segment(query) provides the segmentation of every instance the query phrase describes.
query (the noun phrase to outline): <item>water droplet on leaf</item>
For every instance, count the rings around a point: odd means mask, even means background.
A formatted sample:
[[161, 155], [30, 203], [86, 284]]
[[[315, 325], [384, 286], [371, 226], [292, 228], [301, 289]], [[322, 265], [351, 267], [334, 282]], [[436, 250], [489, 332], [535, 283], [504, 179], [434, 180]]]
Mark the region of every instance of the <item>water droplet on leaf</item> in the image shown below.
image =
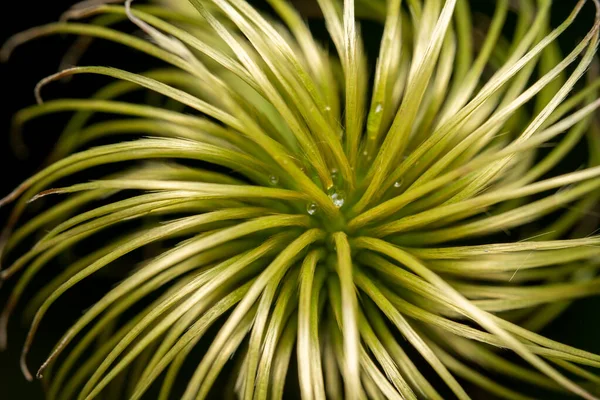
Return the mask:
[[344, 205], [345, 201], [345, 195], [343, 191], [339, 191], [334, 188], [329, 192], [329, 196], [331, 200], [336, 208], [340, 208]]
[[403, 183], [403, 179], [399, 179], [401, 180], [396, 181], [393, 186], [396, 188], [400, 188], [401, 187]]
[[332, 168], [331, 171], [331, 176], [333, 180], [337, 179], [338, 175], [339, 172], [337, 168]]
[[316, 203], [312, 202], [307, 205], [307, 211], [309, 215], [314, 215], [317, 213], [318, 209], [318, 207]]
[[279, 178], [277, 176], [273, 175], [272, 174], [269, 178], [269, 180], [270, 184], [274, 186], [278, 184], [279, 182]]

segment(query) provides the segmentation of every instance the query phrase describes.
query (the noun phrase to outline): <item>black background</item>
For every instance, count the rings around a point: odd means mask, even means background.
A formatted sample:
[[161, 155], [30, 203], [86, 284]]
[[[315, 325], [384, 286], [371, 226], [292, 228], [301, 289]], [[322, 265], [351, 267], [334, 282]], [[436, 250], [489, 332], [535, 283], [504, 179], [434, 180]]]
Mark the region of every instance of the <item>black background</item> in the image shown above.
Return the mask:
[[[0, 64], [0, 197], [7, 193], [38, 168], [60, 130], [63, 117], [52, 117], [27, 125], [25, 132], [26, 141], [31, 151], [28, 158], [24, 160], [16, 158], [11, 151], [8, 140], [11, 117], [16, 111], [34, 102], [33, 88], [40, 79], [56, 71], [62, 56], [73, 38], [53, 36], [32, 42], [16, 51], [8, 64]], [[600, 300], [596, 298], [579, 301], [543, 332], [551, 337], [600, 354]], [[0, 42], [4, 42], [10, 35], [30, 27], [57, 20], [62, 11], [72, 5], [74, 1], [62, 0], [46, 0], [12, 1], [4, 1], [0, 9]], [[33, 400], [42, 398], [38, 383], [27, 383], [18, 368], [18, 355], [27, 327], [17, 318], [13, 318], [9, 333], [9, 350], [0, 354], [0, 400], [22, 399]], [[96, 298], [95, 294], [104, 286], [101, 282], [81, 289], [74, 289], [69, 298], [69, 302], [62, 304], [60, 313], [54, 312], [49, 315], [50, 322], [39, 332], [31, 358], [36, 363], [47, 352], [70, 319], [69, 315], [76, 315]], [[140, 71], [148, 68], [147, 59], [127, 57], [127, 52], [117, 46], [98, 43], [90, 54], [84, 58], [83, 65], [108, 64]], [[57, 83], [45, 93], [47, 97], [60, 96], [84, 96], [90, 92], [89, 80], [79, 79], [67, 85]], [[574, 41], [581, 37], [590, 26], [592, 8], [590, 4], [582, 19], [562, 40], [567, 47], [572, 48]], [[555, 1], [553, 19], [559, 21], [565, 17], [575, 3], [574, 0]], [[475, 0], [473, 4], [484, 9], [489, 9], [491, 1]], [[5, 299], [10, 285], [0, 288], [0, 306]], [[6, 210], [0, 210], [0, 227], [4, 221]], [[368, 40], [368, 30], [363, 28]]]

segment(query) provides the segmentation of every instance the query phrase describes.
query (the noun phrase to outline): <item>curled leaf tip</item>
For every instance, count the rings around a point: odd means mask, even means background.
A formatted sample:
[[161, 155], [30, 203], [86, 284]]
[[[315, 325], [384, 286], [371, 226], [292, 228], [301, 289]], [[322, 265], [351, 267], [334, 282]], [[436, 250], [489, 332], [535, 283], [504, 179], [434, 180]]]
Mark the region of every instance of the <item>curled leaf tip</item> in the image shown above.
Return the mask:
[[21, 370], [26, 380], [31, 381], [33, 381], [34, 378], [29, 369], [27, 365], [26, 356], [27, 355], [23, 354], [20, 360], [20, 364]]

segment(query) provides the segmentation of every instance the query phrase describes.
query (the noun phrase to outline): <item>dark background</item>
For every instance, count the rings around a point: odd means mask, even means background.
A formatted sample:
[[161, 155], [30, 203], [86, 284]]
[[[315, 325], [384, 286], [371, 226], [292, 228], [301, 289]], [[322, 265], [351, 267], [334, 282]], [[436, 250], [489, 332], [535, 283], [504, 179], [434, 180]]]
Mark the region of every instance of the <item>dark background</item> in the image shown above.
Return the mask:
[[[63, 54], [73, 38], [53, 36], [29, 43], [16, 51], [8, 64], [0, 64], [0, 184], [0, 197], [6, 194], [39, 167], [60, 130], [64, 117], [50, 117], [27, 125], [25, 132], [26, 142], [30, 149], [29, 157], [23, 160], [15, 157], [10, 148], [8, 139], [11, 117], [17, 110], [34, 103], [33, 88], [40, 79], [56, 71]], [[600, 354], [600, 298], [580, 300], [543, 332], [550, 337]], [[43, 398], [38, 383], [28, 383], [23, 377], [17, 364], [21, 343], [26, 333], [26, 325], [20, 321], [17, 314], [10, 325], [8, 350], [0, 354], [0, 400], [22, 399], [35, 400]], [[3, 5], [0, 14], [0, 42], [4, 42], [10, 35], [30, 27], [57, 20], [61, 13], [75, 2], [67, 0], [32, 0], [28, 1], [11, 1]], [[47, 353], [68, 322], [95, 299], [97, 293], [108, 283], [95, 281], [93, 285], [74, 288], [69, 297], [69, 302], [62, 304], [60, 313], [51, 312], [48, 317], [50, 323], [46, 323], [38, 334], [30, 360], [36, 363]], [[108, 45], [98, 42], [91, 53], [84, 58], [83, 65], [108, 64], [135, 70], [147, 69], [146, 59], [127, 57], [128, 52], [116, 45]], [[84, 96], [91, 92], [89, 80], [79, 79], [67, 85], [56, 83], [45, 93], [47, 97], [60, 96]], [[587, 10], [579, 23], [562, 40], [569, 49], [589, 28], [593, 9], [589, 3]], [[562, 20], [575, 4], [574, 0], [555, 1], [553, 18], [557, 21]], [[473, 4], [483, 10], [490, 9], [491, 0], [474, 0]], [[10, 288], [10, 283], [0, 289], [0, 305], [2, 305]], [[4, 224], [7, 210], [0, 210], [0, 227]], [[311, 4], [307, 1], [300, 1], [304, 9], [311, 10]], [[368, 28], [364, 27], [363, 31], [369, 40]], [[375, 40], [379, 35], [378, 31], [372, 35]]]

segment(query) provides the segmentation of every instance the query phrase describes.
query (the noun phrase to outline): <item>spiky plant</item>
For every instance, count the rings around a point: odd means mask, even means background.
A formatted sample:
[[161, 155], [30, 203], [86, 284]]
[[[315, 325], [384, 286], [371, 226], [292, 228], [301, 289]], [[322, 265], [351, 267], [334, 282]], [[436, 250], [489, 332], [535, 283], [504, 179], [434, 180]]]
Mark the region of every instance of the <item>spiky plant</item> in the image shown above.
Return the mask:
[[[166, 0], [150, 5], [109, 5], [110, 1], [87, 1], [71, 9], [62, 21], [15, 35], [4, 47], [4, 58], [20, 43], [42, 36], [67, 33], [113, 41], [131, 48], [131, 58], [144, 52], [169, 66], [140, 74], [104, 67], [72, 67], [42, 81], [35, 90], [40, 104], [17, 113], [14, 126], [54, 112], [74, 112], [47, 166], [2, 200], [1, 205], [16, 201], [2, 241], [5, 264], [2, 280], [21, 274], [2, 316], [3, 342], [9, 315], [40, 270], [61, 254], [81, 249], [30, 302], [35, 314], [22, 354], [22, 370], [31, 379], [26, 358], [46, 311], [75, 285], [112, 265], [122, 279], [69, 327], [36, 375], [45, 379], [48, 399], [137, 398], [206, 398], [226, 364], [232, 362], [231, 382], [211, 393], [217, 399], [232, 394], [244, 399], [282, 399], [285, 383], [297, 380], [302, 399], [417, 399], [468, 398], [482, 392], [508, 399], [531, 399], [537, 390], [569, 393], [591, 400], [600, 393], [600, 379], [588, 367], [600, 368], [600, 356], [553, 341], [535, 333], [559, 315], [574, 299], [600, 293], [600, 243], [594, 211], [600, 197], [600, 125], [597, 116], [599, 1], [590, 1], [595, 17], [587, 35], [563, 56], [556, 39], [577, 20], [585, 1], [581, 0], [559, 26], [550, 28], [551, 0], [496, 0], [492, 19], [472, 27], [474, 18], [467, 0], [356, 1], [318, 0], [332, 45], [316, 40], [299, 13], [285, 0], [269, 0], [273, 14], [260, 13], [244, 0]], [[41, 100], [42, 86], [76, 74], [104, 75], [118, 80], [86, 99]], [[384, 28], [376, 64], [370, 71], [356, 16], [381, 22]], [[50, 194], [70, 194], [19, 225], [28, 203]], [[118, 100], [141, 87], [170, 100], [153, 105]], [[576, 158], [585, 166], [565, 174], [565, 157], [581, 142]], [[143, 38], [110, 28], [128, 19], [142, 31]], [[93, 181], [95, 169], [115, 164], [108, 177]], [[74, 173], [82, 183], [52, 189]], [[36, 231], [44, 234], [34, 245], [18, 251]], [[90, 43], [81, 39], [70, 54], [75, 56]], [[504, 27], [511, 14], [517, 17], [514, 31]], [[94, 120], [97, 113], [117, 116]], [[527, 383], [506, 388], [503, 382]]]

